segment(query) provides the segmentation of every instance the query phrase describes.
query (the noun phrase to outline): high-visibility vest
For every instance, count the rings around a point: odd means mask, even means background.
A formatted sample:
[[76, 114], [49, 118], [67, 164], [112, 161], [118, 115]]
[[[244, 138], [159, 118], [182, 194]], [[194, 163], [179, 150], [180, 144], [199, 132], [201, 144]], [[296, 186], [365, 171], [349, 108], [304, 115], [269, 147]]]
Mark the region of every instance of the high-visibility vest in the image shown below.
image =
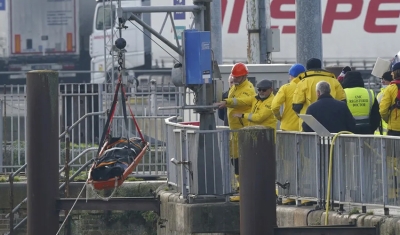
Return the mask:
[[[382, 128], [382, 135], [387, 135], [387, 128], [388, 124], [382, 119], [381, 118]], [[384, 93], [384, 88], [381, 88], [381, 91], [377, 94], [377, 98], [378, 104], [380, 103]], [[376, 135], [381, 135], [380, 131], [379, 130], [379, 126], [378, 129], [373, 133]]]
[[346, 99], [347, 105], [354, 118], [356, 122], [362, 120], [369, 120], [369, 115], [374, 101], [375, 95], [374, 97], [374, 92], [371, 90], [360, 87], [357, 87], [353, 88], [348, 88], [344, 89], [344, 90], [346, 94]]

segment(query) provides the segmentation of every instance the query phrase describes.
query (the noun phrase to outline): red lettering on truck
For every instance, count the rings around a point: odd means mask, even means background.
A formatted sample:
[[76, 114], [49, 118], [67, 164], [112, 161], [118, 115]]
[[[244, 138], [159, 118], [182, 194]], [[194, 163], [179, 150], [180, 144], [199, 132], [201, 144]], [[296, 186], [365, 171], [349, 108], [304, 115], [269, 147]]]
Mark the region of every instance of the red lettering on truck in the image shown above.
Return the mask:
[[[276, 0], [271, 2], [270, 8], [271, 14], [271, 18], [280, 19], [295, 19], [295, 11], [282, 11], [281, 9], [283, 5], [295, 5], [295, 0], [282, 0], [276, 1]], [[282, 29], [282, 33], [289, 34], [291, 34], [295, 33], [295, 26], [283, 26]], [[270, 26], [273, 28], [278, 28], [278, 26]]]
[[[334, 21], [339, 20], [352, 20], [357, 18], [360, 16], [362, 9], [363, 1], [345, 0], [338, 0], [334, 1], [328, 1], [323, 19], [324, 19], [322, 23], [322, 33], [331, 33], [333, 27]], [[347, 4], [351, 5], [351, 7], [350, 11], [346, 12], [339, 12], [337, 11], [338, 7], [341, 4]]]
[[373, 33], [395, 33], [397, 29], [397, 24], [387, 25], [376, 25], [376, 20], [380, 18], [397, 18], [392, 22], [397, 23], [400, 21], [398, 19], [400, 15], [400, 10], [379, 10], [379, 8], [380, 4], [385, 3], [400, 3], [400, 0], [371, 0], [368, 7], [366, 18], [364, 24], [364, 29], [366, 32]]
[[[400, 10], [379, 10], [380, 4], [393, 4], [400, 3], [400, 0], [369, 0], [367, 10], [364, 21], [364, 31], [370, 33], [396, 33], [400, 15]], [[359, 18], [361, 14], [364, 1], [360, 0], [328, 0], [322, 22], [322, 33], [327, 34], [332, 33], [333, 26], [335, 21], [344, 20], [350, 21]], [[295, 0], [271, 0], [270, 11], [271, 9], [271, 18], [276, 19], [295, 19], [295, 11], [286, 11], [282, 10], [282, 6], [287, 5], [295, 5]], [[235, 0], [229, 24], [228, 33], [238, 33], [245, 4], [245, 0]], [[283, 34], [295, 34], [295, 25], [283, 25], [281, 30]], [[387, 25], [377, 25], [376, 23], [377, 19], [394, 19], [393, 24]], [[224, 21], [228, 0], [222, 0], [222, 23]], [[345, 4], [351, 6], [350, 10], [345, 12], [341, 11], [337, 11], [340, 4]], [[271, 25], [272, 28], [278, 28], [278, 26]]]

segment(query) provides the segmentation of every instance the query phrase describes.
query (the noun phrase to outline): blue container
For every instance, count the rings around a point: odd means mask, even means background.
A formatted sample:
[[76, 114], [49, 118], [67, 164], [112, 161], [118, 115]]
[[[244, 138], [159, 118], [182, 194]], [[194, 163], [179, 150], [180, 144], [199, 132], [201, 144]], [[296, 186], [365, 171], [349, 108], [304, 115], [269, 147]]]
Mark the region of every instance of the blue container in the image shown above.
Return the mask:
[[186, 79], [186, 85], [198, 85], [210, 83], [212, 82], [212, 65], [211, 42], [211, 36], [209, 31], [185, 30], [184, 33], [184, 51]]

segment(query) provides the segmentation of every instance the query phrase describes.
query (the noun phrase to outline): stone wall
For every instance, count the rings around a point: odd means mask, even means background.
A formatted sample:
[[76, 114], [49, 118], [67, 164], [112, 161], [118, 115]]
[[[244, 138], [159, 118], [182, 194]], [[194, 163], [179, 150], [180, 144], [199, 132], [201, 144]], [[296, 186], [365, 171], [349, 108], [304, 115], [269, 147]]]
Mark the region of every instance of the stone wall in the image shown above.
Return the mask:
[[[157, 235], [157, 225], [158, 215], [154, 212], [124, 211], [72, 211], [70, 217], [70, 235]], [[125, 182], [116, 192], [113, 197], [146, 197], [153, 196], [157, 188], [166, 181], [135, 181], [133, 182]], [[9, 231], [9, 220], [4, 217], [10, 212], [9, 201], [9, 183], [0, 183], [0, 217], [0, 235], [2, 235]], [[26, 196], [26, 184], [22, 182], [16, 184], [14, 196], [15, 200], [14, 205], [19, 204]], [[15, 215], [14, 226], [26, 216], [26, 204], [25, 202]], [[70, 189], [71, 195], [76, 197], [82, 188], [84, 183], [72, 183]], [[89, 186], [80, 198], [96, 198], [95, 193]], [[15, 231], [15, 235], [25, 235], [27, 232], [26, 223]], [[64, 219], [65, 213], [62, 211], [60, 214], [60, 226]], [[110, 192], [101, 191], [99, 196], [108, 196]], [[64, 225], [60, 234], [64, 234]]]

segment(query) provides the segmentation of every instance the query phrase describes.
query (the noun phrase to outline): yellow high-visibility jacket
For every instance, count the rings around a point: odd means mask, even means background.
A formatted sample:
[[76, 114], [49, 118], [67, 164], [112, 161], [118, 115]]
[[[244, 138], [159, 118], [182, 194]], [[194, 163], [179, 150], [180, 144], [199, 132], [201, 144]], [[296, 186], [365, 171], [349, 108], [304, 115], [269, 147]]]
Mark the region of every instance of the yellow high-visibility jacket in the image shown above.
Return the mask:
[[[299, 124], [299, 118], [292, 108], [293, 99], [293, 95], [297, 85], [300, 81], [299, 77], [295, 77], [291, 82], [280, 87], [280, 88], [273, 100], [271, 107], [272, 111], [277, 119], [280, 120], [280, 129], [287, 131], [300, 131]], [[280, 112], [280, 108], [283, 104], [283, 111], [281, 116]]]
[[239, 129], [243, 127], [248, 126], [248, 119], [233, 117], [233, 113], [250, 113], [252, 105], [252, 99], [256, 94], [255, 89], [252, 83], [246, 79], [241, 84], [232, 86], [229, 91], [228, 98], [224, 100], [227, 102], [227, 106], [228, 124], [230, 129], [233, 130]]
[[355, 87], [351, 88], [348, 88], [344, 89], [346, 94], [347, 100], [347, 105], [349, 109], [356, 121], [356, 122], [365, 120], [369, 120], [370, 113], [375, 99], [375, 95], [373, 91], [374, 90], [364, 88], [362, 87]]
[[390, 130], [396, 131], [400, 131], [400, 111], [396, 108], [392, 109], [392, 107], [395, 103], [395, 99], [396, 99], [398, 93], [398, 89], [396, 85], [397, 84], [391, 84], [387, 87], [386, 87], [381, 101], [379, 105], [379, 111], [381, 115], [382, 119], [388, 123], [387, 129]]
[[[382, 126], [382, 135], [387, 135], [387, 125], [388, 127], [387, 121], [386, 123], [383, 119], [381, 120]], [[385, 88], [381, 88], [380, 92], [377, 95], [377, 99], [379, 105], [381, 101], [385, 90]], [[373, 133], [376, 135], [381, 135], [379, 128]]]
[[331, 96], [337, 100], [341, 101], [346, 99], [345, 93], [341, 85], [337, 80], [334, 74], [324, 70], [310, 70], [312, 71], [307, 71], [299, 75], [299, 78], [302, 80], [298, 83], [294, 92], [293, 99], [293, 105], [299, 104], [303, 105], [300, 113], [302, 114], [306, 113], [306, 111], [309, 105], [317, 101], [318, 98], [316, 92], [316, 84], [321, 81], [325, 81], [329, 83], [331, 88]]
[[274, 99], [274, 95], [271, 93], [269, 97], [263, 100], [261, 99], [257, 96], [253, 99], [251, 112], [249, 113], [244, 113], [244, 119], [248, 119], [250, 127], [251, 126], [256, 125], [260, 125], [271, 128], [276, 129], [277, 121], [271, 109], [272, 100]]

